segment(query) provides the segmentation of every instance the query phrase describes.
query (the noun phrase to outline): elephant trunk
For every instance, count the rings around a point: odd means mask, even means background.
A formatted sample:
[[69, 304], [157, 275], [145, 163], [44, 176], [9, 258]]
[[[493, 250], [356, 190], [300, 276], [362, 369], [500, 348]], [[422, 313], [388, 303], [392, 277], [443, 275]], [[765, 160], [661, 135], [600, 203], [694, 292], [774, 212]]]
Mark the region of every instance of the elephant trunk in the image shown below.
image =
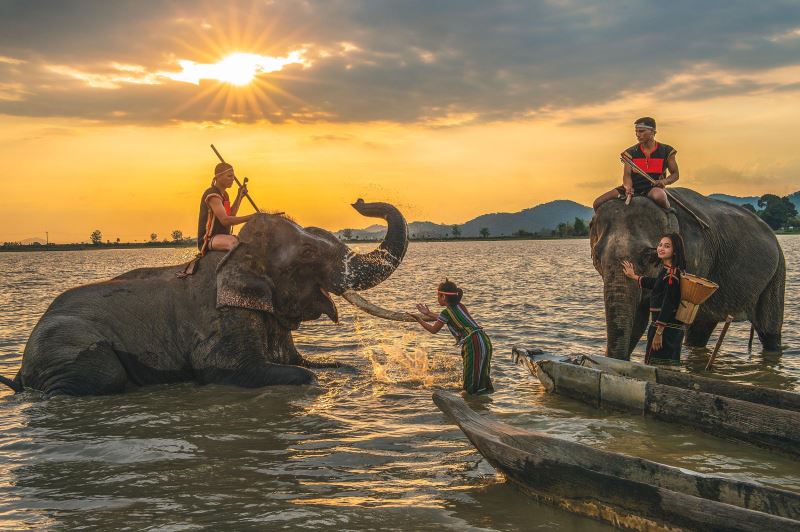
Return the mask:
[[631, 342], [637, 309], [641, 296], [641, 291], [637, 284], [624, 276], [618, 267], [613, 271], [607, 271], [604, 275], [604, 297], [607, 334], [607, 356], [614, 358], [628, 360], [632, 349]]
[[366, 254], [358, 254], [349, 250], [344, 260], [342, 270], [338, 272], [334, 281], [334, 292], [342, 294], [346, 290], [364, 290], [374, 287], [389, 277], [399, 265], [405, 254], [408, 243], [408, 231], [406, 221], [398, 209], [388, 203], [366, 203], [361, 198], [352, 206], [363, 216], [383, 218], [389, 223], [386, 236], [378, 248]]

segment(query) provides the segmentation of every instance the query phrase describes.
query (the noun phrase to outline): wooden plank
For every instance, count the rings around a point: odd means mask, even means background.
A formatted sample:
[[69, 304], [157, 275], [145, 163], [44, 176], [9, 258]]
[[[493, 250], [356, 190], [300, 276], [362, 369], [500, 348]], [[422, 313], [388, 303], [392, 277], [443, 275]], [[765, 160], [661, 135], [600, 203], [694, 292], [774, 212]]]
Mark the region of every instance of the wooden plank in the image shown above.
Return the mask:
[[656, 382], [657, 376], [656, 368], [653, 366], [635, 363], [603, 356], [589, 355], [583, 355], [581, 358], [581, 364], [590, 367], [605, 371], [610, 371], [619, 375], [652, 382]]
[[615, 525], [637, 530], [692, 529], [717, 530], [800, 530], [800, 495], [752, 483], [697, 473], [618, 453], [614, 453], [524, 430], [475, 414], [461, 399], [452, 394], [438, 391], [432, 396], [437, 406], [457, 423], [477, 449], [499, 470], [533, 496], [572, 512], [603, 520]]
[[800, 413], [701, 392], [697, 392], [660, 384], [648, 383], [645, 410], [657, 419], [677, 422], [697, 428], [715, 435], [727, 436], [773, 449], [777, 449], [795, 456], [800, 456]]
[[694, 375], [689, 375], [671, 370], [656, 368], [656, 382], [666, 385], [708, 393], [778, 408], [800, 412], [800, 394], [792, 392], [756, 386], [746, 385]]
[[600, 405], [600, 371], [573, 364], [557, 362], [550, 360], [545, 360], [536, 363], [542, 370], [553, 379], [555, 392], [566, 396], [572, 397], [596, 406]]
[[581, 365], [605, 371], [610, 371], [620, 375], [681, 388], [704, 392], [740, 400], [752, 402], [768, 406], [800, 412], [800, 394], [788, 391], [729, 382], [718, 379], [705, 377], [700, 375], [692, 375], [668, 369], [596, 355], [584, 355], [580, 357]]
[[[602, 406], [608, 406], [645, 414], [664, 421], [681, 423], [715, 435], [727, 437], [782, 451], [794, 456], [800, 456], [800, 412], [775, 408], [759, 404], [651, 382], [640, 381], [644, 386], [646, 397], [641, 401], [642, 389], [633, 382], [627, 382], [623, 376], [616, 379], [608, 377], [605, 384], [607, 400], [602, 402]], [[601, 406], [602, 394], [600, 384], [600, 375], [613, 375], [590, 368], [552, 360], [535, 361], [539, 372], [554, 382], [553, 392], [577, 399], [594, 406]]]
[[646, 392], [647, 382], [609, 373], [601, 373], [600, 383], [601, 405], [606, 407], [619, 408], [635, 411], [644, 414], [645, 410]]

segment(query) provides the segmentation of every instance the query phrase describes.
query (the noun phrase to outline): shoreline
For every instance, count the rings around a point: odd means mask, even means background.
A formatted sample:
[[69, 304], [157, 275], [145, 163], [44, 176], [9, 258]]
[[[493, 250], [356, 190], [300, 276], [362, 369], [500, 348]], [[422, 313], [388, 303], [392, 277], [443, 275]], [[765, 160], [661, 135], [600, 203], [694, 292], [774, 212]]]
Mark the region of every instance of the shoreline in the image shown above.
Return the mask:
[[[47, 251], [78, 251], [108, 249], [178, 248], [192, 247], [196, 249], [196, 243], [193, 241], [183, 242], [133, 243], [111, 243], [95, 244], [81, 243], [59, 244], [8, 244], [0, 245], [0, 252], [24, 252]], [[503, 236], [493, 237], [428, 238], [409, 238], [408, 242], [456, 242], [479, 241], [496, 241], [537, 240], [556, 240], [587, 239], [589, 236]], [[341, 241], [348, 244], [371, 243], [380, 243], [383, 239], [341, 239]]]
[[[193, 240], [185, 242], [132, 243], [87, 244], [83, 243], [61, 244], [8, 244], [0, 245], [0, 252], [70, 251], [83, 251], [97, 249], [134, 249], [157, 248], [196, 248], [196, 244]], [[416, 242], [452, 242], [497, 241], [544, 240], [565, 240], [588, 239], [588, 235], [578, 236], [545, 236], [541, 235], [533, 236], [524, 236], [472, 237], [446, 238], [409, 238], [409, 243]], [[380, 243], [383, 239], [340, 239], [345, 243], [349, 244], [370, 243]], [[775, 232], [776, 235], [800, 235], [800, 231], [785, 232]]]

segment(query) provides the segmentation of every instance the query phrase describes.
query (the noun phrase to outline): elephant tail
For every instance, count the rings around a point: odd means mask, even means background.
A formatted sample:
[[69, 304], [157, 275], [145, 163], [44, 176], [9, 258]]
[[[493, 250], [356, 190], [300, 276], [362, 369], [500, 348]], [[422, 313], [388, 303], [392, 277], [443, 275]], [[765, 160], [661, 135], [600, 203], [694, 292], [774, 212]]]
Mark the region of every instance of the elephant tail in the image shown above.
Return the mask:
[[3, 384], [11, 388], [16, 393], [20, 393], [25, 390], [23, 385], [22, 385], [19, 373], [18, 373], [14, 380], [9, 379], [1, 375], [0, 376], [0, 384]]

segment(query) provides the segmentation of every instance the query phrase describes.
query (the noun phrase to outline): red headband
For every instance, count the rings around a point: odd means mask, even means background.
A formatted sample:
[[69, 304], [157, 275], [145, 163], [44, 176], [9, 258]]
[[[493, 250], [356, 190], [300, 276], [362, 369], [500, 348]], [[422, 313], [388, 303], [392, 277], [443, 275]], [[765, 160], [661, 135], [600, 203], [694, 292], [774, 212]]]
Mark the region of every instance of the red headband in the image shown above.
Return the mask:
[[453, 295], [455, 296], [460, 295], [456, 292], [447, 292], [439, 290], [436, 291], [439, 293], [445, 295]]

